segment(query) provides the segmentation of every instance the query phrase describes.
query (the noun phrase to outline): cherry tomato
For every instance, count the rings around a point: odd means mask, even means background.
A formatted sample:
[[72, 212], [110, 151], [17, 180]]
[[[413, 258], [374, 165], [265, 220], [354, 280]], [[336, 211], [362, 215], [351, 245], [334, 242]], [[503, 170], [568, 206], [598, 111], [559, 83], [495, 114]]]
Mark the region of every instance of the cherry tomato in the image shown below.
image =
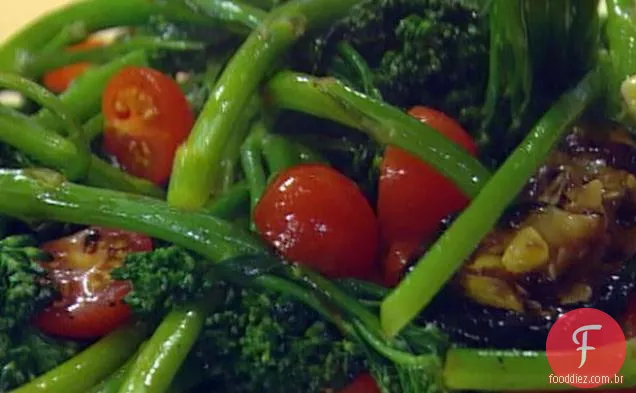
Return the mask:
[[636, 294], [633, 294], [630, 299], [628, 310], [623, 320], [623, 324], [626, 338], [632, 338], [636, 337]]
[[[387, 282], [395, 284], [401, 270], [396, 264], [407, 259], [409, 254], [422, 242], [434, 235], [444, 217], [465, 207], [469, 200], [450, 180], [441, 175], [438, 171], [409, 152], [394, 146], [389, 146], [386, 150], [381, 164], [378, 200], [378, 217], [382, 233], [383, 242], [388, 252], [386, 258]], [[432, 109], [423, 107], [415, 107], [408, 113], [426, 123], [462, 147], [472, 155], [476, 155], [477, 149], [470, 137], [458, 123], [442, 113]], [[407, 257], [396, 258], [395, 249]], [[394, 245], [395, 241], [401, 244]], [[409, 245], [410, 249], [403, 246]]]
[[358, 377], [349, 385], [343, 389], [337, 393], [381, 393], [373, 377], [368, 374], [363, 374]]
[[60, 294], [60, 298], [34, 318], [34, 324], [44, 332], [53, 335], [76, 339], [87, 339], [96, 338], [107, 334], [127, 321], [130, 316], [130, 309], [121, 301], [130, 290], [129, 283], [111, 280], [109, 273], [114, 268], [120, 266], [126, 255], [132, 252], [152, 251], [152, 240], [144, 235], [101, 228], [90, 228], [72, 235], [46, 243], [41, 248], [52, 255], [53, 261], [42, 263]]
[[[55, 93], [61, 93], [65, 91], [75, 79], [76, 79], [92, 66], [92, 64], [88, 62], [81, 62], [56, 69], [45, 74], [42, 78], [42, 82], [46, 88]], [[103, 46], [104, 42], [99, 39], [90, 37], [86, 40], [78, 44], [71, 46], [66, 49], [68, 51], [78, 51], [90, 49]]]
[[109, 82], [103, 94], [102, 107], [106, 122], [104, 137], [104, 147], [107, 152], [115, 157], [124, 170], [136, 176], [147, 179], [157, 184], [163, 184], [169, 178], [176, 150], [188, 136], [194, 123], [194, 116], [185, 97], [177, 83], [167, 75], [153, 69], [144, 67], [127, 67], [115, 75]]
[[327, 166], [319, 164], [303, 164], [282, 172], [266, 190], [254, 212], [254, 220], [261, 235], [286, 258], [294, 262], [302, 263], [329, 277], [346, 277], [369, 278], [374, 272], [379, 240], [379, 227], [371, 207], [355, 183], [337, 171]]
[[409, 262], [411, 257], [420, 245], [420, 242], [416, 240], [397, 240], [390, 244], [390, 245], [383, 261], [384, 271], [382, 284], [388, 287], [396, 285], [400, 280], [405, 269]]

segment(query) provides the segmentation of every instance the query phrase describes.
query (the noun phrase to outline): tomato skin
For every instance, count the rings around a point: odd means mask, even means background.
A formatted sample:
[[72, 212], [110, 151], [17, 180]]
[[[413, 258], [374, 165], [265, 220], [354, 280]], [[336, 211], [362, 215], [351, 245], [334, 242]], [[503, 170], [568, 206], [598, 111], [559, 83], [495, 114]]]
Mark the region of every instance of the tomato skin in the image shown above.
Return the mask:
[[377, 269], [375, 263], [379, 241], [379, 227], [371, 207], [355, 183], [334, 169], [322, 164], [302, 164], [281, 173], [266, 190], [254, 211], [254, 221], [261, 235], [265, 239], [281, 254], [290, 261], [304, 264], [329, 277], [353, 277], [365, 279], [372, 276]]
[[40, 248], [52, 255], [53, 261], [41, 263], [48, 272], [49, 277], [62, 296], [34, 318], [34, 324], [45, 333], [57, 336], [75, 339], [93, 339], [107, 334], [127, 321], [131, 314], [129, 308], [122, 300], [130, 290], [129, 283], [111, 280], [108, 273], [120, 264], [129, 252], [142, 252], [152, 250], [152, 242], [150, 238], [139, 234], [116, 230], [95, 227], [84, 230], [72, 235], [43, 244]]
[[368, 374], [362, 374], [356, 378], [353, 382], [343, 389], [337, 393], [381, 393], [381, 392], [372, 376]]
[[115, 157], [124, 170], [134, 175], [151, 181], [159, 185], [165, 184], [170, 175], [176, 150], [187, 138], [194, 124], [194, 117], [187, 100], [177, 83], [167, 75], [148, 67], [128, 67], [123, 69], [110, 80], [104, 91], [102, 99], [102, 109], [106, 122], [103, 141], [105, 150]]
[[[395, 252], [398, 248], [402, 254], [414, 251], [417, 245], [433, 237], [438, 230], [441, 220], [449, 214], [459, 211], [469, 203], [469, 199], [448, 179], [443, 176], [433, 167], [425, 163], [413, 154], [395, 146], [390, 146], [386, 149], [380, 168], [380, 176], [378, 200], [378, 217], [382, 231], [382, 242], [388, 250], [385, 259], [386, 281], [394, 285], [399, 278]], [[470, 137], [459, 124], [442, 113], [429, 108], [415, 107], [408, 113], [432, 127], [458, 144], [471, 154], [476, 155], [477, 149]], [[405, 244], [409, 245], [410, 250], [404, 248]], [[404, 263], [406, 258], [400, 258]]]
[[[86, 62], [81, 62], [56, 69], [44, 74], [42, 78], [42, 82], [47, 89], [57, 94], [64, 92], [71, 84], [75, 80], [90, 68], [93, 64]], [[89, 37], [87, 40], [67, 48], [66, 51], [77, 51], [91, 49], [98, 47], [103, 46], [104, 42], [100, 39]]]

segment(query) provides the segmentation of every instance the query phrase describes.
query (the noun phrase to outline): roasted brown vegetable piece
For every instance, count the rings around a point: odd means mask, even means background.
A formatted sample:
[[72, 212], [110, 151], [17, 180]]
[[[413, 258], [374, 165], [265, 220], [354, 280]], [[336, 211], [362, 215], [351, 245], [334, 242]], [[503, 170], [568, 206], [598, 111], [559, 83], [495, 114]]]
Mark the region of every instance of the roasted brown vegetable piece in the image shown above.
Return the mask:
[[636, 257], [636, 140], [624, 130], [611, 125], [588, 125], [574, 129], [531, 180], [510, 212], [500, 220], [499, 226], [484, 239], [452, 283], [426, 312], [425, 318], [434, 321], [460, 341], [499, 347], [538, 348], [544, 345], [548, 330], [559, 314], [578, 307], [594, 307], [618, 317], [626, 308], [626, 299], [636, 286], [636, 265], [630, 262]]

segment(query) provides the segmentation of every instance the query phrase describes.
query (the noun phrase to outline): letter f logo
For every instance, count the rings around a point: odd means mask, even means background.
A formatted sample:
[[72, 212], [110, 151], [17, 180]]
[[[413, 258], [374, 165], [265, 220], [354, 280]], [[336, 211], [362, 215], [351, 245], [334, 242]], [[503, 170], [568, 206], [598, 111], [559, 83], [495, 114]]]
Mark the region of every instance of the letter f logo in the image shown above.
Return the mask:
[[[581, 351], [581, 362], [578, 368], [580, 368], [585, 364], [586, 360], [586, 355], [588, 350], [595, 350], [596, 348], [587, 345], [588, 339], [588, 331], [593, 330], [601, 330], [602, 325], [586, 325], [579, 328], [573, 333], [572, 338], [574, 343], [581, 346], [577, 348], [577, 351]], [[582, 343], [578, 341], [577, 335], [582, 332]]]

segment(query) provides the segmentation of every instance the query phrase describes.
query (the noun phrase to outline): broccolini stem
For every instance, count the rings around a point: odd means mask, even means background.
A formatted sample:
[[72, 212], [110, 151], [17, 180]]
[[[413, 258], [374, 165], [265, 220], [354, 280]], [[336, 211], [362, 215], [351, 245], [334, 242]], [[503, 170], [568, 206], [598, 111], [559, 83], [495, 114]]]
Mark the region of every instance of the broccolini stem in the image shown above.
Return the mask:
[[267, 83], [266, 98], [279, 107], [308, 113], [320, 117], [332, 120], [367, 133], [380, 143], [396, 145], [414, 154], [437, 169], [455, 183], [467, 196], [472, 197], [477, 195], [490, 176], [489, 172], [480, 162], [437, 131], [395, 108], [379, 101], [374, 100], [350, 89], [333, 78], [321, 79], [307, 75], [289, 72], [280, 72]]
[[[137, 356], [138, 355], [134, 355], [129, 358], [127, 362], [112, 374], [91, 389], [89, 393], [118, 393], [120, 388], [130, 372], [132, 366]], [[140, 349], [143, 348], [144, 344], [140, 345]]]
[[[548, 362], [545, 352], [519, 351], [501, 351], [458, 348], [452, 348], [447, 352], [443, 376], [446, 387], [452, 390], [487, 391], [504, 391], [571, 390], [572, 386], [565, 384], [550, 383], [549, 375], [554, 374]], [[619, 374], [624, 378], [622, 384], [606, 384], [602, 389], [623, 389], [636, 386], [636, 339], [629, 339], [627, 343], [627, 351], [626, 360]]]
[[[163, 393], [168, 390], [182, 363], [185, 359], [190, 349], [197, 339], [206, 317], [210, 305], [202, 306], [197, 304], [173, 311], [163, 320], [153, 335], [144, 346], [134, 363], [119, 391], [121, 393]], [[210, 302], [214, 302], [215, 296], [211, 296]]]
[[12, 74], [0, 73], [0, 87], [8, 88], [14, 90], [31, 99], [53, 113], [64, 127], [66, 132], [71, 142], [76, 146], [77, 157], [74, 161], [73, 165], [77, 172], [73, 172], [73, 178], [78, 179], [85, 177], [88, 172], [91, 154], [91, 150], [85, 135], [84, 130], [77, 122], [58, 98], [46, 89], [38, 84], [20, 76]]
[[261, 9], [253, 6], [236, 1], [218, 0], [191, 0], [191, 3], [199, 8], [213, 18], [229, 22], [233, 22], [251, 29], [256, 29], [266, 17], [267, 13]]
[[86, 122], [83, 126], [86, 138], [89, 143], [93, 141], [103, 132], [105, 121], [103, 114], [99, 113]]
[[[630, 88], [630, 78], [636, 76], [636, 13], [633, 2], [629, 0], [606, 0], [608, 13], [606, 29], [609, 51], [609, 58], [606, 64], [608, 87], [608, 103], [610, 111], [620, 120], [625, 120], [623, 111], [628, 110], [632, 118], [632, 124], [636, 119], [636, 95], [633, 91], [633, 79]], [[624, 85], [623, 93], [625, 97], [621, 97], [621, 89]]]
[[493, 227], [501, 215], [522, 189], [531, 175], [535, 172], [567, 129], [598, 97], [601, 90], [600, 72], [592, 71], [572, 90], [563, 95], [551, 109], [541, 118], [528, 135], [483, 188], [472, 202], [419, 261], [415, 267], [405, 278], [384, 300], [381, 306], [381, 318], [383, 330], [390, 336], [397, 334], [427, 305], [470, 255], [481, 240]]
[[356, 73], [362, 85], [364, 93], [371, 98], [378, 100], [382, 100], [382, 93], [374, 86], [373, 75], [366, 61], [350, 43], [344, 41], [337, 44], [337, 49], [341, 58], [349, 65], [351, 66]]
[[[147, 66], [148, 64], [146, 53], [142, 51], [138, 51], [129, 54], [88, 72], [79, 77], [59, 98], [76, 121], [82, 123], [90, 119], [101, 111], [101, 105], [102, 93], [106, 85], [111, 78], [124, 67], [131, 66]], [[34, 116], [37, 121], [47, 128], [57, 131], [63, 127], [53, 113], [46, 109], [43, 109]]]
[[46, 72], [55, 69], [72, 64], [82, 62], [101, 63], [115, 60], [124, 55], [136, 51], [142, 50], [148, 53], [152, 53], [158, 50], [183, 51], [191, 51], [204, 50], [205, 44], [198, 42], [167, 40], [161, 37], [139, 37], [134, 37], [125, 41], [117, 42], [107, 46], [79, 51], [58, 51], [46, 53], [40, 56], [29, 65], [26, 74], [33, 78], [38, 78]]
[[327, 24], [344, 16], [359, 0], [293, 0], [272, 11], [260, 27], [252, 33], [229, 62], [197, 121], [188, 139], [177, 152], [168, 194], [168, 199], [171, 204], [186, 209], [196, 209], [205, 204], [212, 187], [218, 180], [220, 172], [219, 158], [233, 130], [233, 126], [239, 118], [248, 101], [256, 92], [259, 85], [281, 55], [309, 30]]
[[46, 47], [50, 40], [71, 26], [81, 31], [88, 33], [111, 27], [143, 25], [154, 15], [162, 15], [173, 21], [181, 21], [203, 25], [210, 24], [210, 18], [189, 8], [181, 1], [135, 0], [92, 0], [88, 1], [74, 2], [67, 6], [46, 14], [26, 26], [0, 47], [0, 71], [24, 74], [36, 54], [40, 53]]
[[[265, 126], [260, 121], [253, 124], [252, 129], [249, 135], [241, 147], [241, 152], [240, 152], [242, 168], [250, 190], [251, 212], [252, 214], [261, 196], [265, 189], [267, 182], [267, 177], [264, 168], [264, 164], [262, 158], [262, 139], [265, 132]], [[251, 227], [254, 227], [253, 222]]]
[[220, 219], [211, 216], [206, 212], [186, 212], [169, 206], [163, 201], [154, 198], [105, 189], [94, 188], [71, 183], [57, 173], [44, 169], [28, 169], [26, 170], [0, 170], [0, 212], [10, 216], [44, 219], [86, 225], [98, 225], [118, 228], [141, 233], [173, 243], [198, 253], [209, 260], [216, 262], [239, 255], [252, 254], [267, 254], [266, 248], [260, 240], [249, 232]]
[[306, 161], [303, 158], [302, 153], [292, 142], [280, 135], [269, 133], [264, 135], [262, 142], [262, 151], [270, 173], [269, 179], [274, 177], [282, 171]]
[[249, 203], [250, 194], [249, 189], [246, 183], [242, 182], [235, 184], [223, 193], [218, 196], [209, 205], [206, 209], [209, 214], [221, 219], [229, 220], [235, 217], [237, 211]]
[[[22, 151], [42, 164], [61, 171], [71, 179], [81, 178], [84, 174], [84, 163], [76, 158], [81, 155], [76, 146], [65, 138], [56, 133], [42, 127], [32, 119], [7, 108], [0, 107], [0, 140]], [[163, 197], [163, 192], [151, 183], [127, 174], [118, 169], [113, 167], [95, 156], [91, 154], [86, 179], [87, 183], [97, 186], [114, 188], [120, 190], [159, 197]]]
[[134, 354], [138, 347], [145, 338], [147, 333], [147, 327], [136, 324], [130, 324], [119, 329], [101, 339], [79, 354], [45, 374], [14, 390], [10, 393], [84, 393], [122, 366], [130, 356]]

